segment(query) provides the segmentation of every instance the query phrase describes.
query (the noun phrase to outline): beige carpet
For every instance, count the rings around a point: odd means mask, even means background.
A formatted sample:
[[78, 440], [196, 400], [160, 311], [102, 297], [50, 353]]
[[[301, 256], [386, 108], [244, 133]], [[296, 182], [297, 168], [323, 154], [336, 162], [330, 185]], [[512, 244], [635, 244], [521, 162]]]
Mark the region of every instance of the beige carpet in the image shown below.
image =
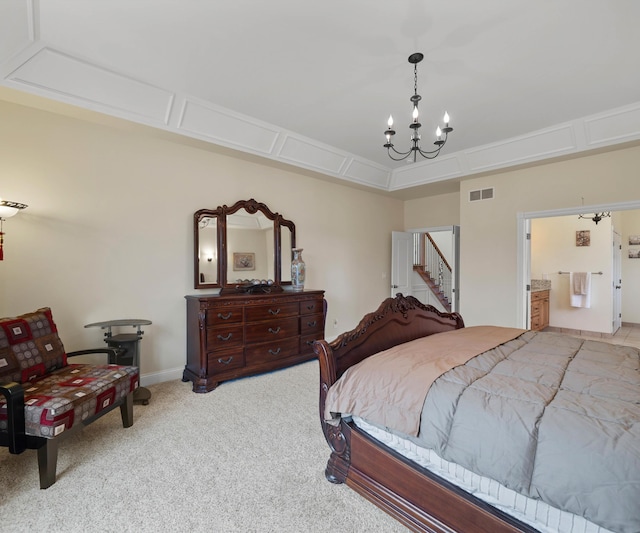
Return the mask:
[[0, 531], [13, 532], [232, 532], [406, 532], [399, 523], [343, 485], [334, 485], [325, 480], [324, 469], [330, 453], [318, 421], [318, 363], [313, 361], [280, 371], [225, 383], [209, 394], [194, 394], [189, 383], [174, 381], [149, 387], [153, 394], [149, 406], [135, 405], [133, 428], [122, 429], [119, 410], [110, 413], [60, 444], [57, 482], [47, 490], [39, 490], [36, 452], [31, 449], [16, 457], [0, 447]]

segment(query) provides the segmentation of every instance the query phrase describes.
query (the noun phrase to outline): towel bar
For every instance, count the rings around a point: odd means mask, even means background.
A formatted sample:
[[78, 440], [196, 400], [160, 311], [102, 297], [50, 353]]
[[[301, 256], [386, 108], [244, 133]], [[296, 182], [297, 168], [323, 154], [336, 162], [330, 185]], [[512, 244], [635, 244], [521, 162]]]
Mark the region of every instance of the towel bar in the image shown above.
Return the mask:
[[[592, 275], [603, 275], [603, 272], [601, 271], [597, 272], [591, 272]], [[558, 274], [570, 274], [570, 272], [559, 271]]]

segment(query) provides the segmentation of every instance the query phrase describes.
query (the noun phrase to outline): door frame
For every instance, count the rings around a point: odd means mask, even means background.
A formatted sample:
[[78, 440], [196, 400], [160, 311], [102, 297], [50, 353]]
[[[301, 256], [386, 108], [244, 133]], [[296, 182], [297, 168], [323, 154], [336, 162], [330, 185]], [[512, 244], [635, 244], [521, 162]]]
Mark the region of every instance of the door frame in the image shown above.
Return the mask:
[[613, 310], [612, 323], [612, 333], [615, 334], [621, 327], [621, 315], [622, 307], [621, 302], [622, 296], [621, 292], [622, 278], [622, 234], [617, 232], [612, 226], [613, 263], [612, 268]]
[[528, 329], [528, 305], [530, 294], [527, 289], [530, 277], [530, 255], [526, 241], [526, 230], [530, 228], [530, 220], [536, 218], [545, 218], [570, 215], [576, 215], [587, 212], [617, 211], [634, 210], [640, 209], [640, 200], [635, 201], [589, 205], [567, 208], [540, 211], [520, 212], [516, 213], [517, 219], [517, 281], [516, 318], [518, 327]]

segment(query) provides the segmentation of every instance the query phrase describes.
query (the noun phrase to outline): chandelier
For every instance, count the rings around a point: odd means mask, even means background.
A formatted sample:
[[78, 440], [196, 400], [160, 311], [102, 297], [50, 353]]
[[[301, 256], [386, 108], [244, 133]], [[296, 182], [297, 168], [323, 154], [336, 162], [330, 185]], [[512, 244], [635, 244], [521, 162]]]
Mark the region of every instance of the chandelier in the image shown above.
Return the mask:
[[585, 215], [579, 214], [578, 217], [580, 219], [591, 219], [596, 225], [604, 218], [611, 217], [611, 212], [605, 212], [599, 213], [595, 212], [593, 217], [589, 215]]
[[[611, 216], [611, 212], [600, 212], [602, 213], [595, 212], [592, 217], [591, 214], [587, 214], [589, 215], [579, 214], [578, 217], [580, 219], [589, 219], [593, 221], [596, 225], [604, 218], [612, 217]], [[582, 204], [584, 207], [584, 197], [582, 197]]]
[[436, 131], [435, 149], [430, 151], [422, 149], [420, 145], [421, 137], [419, 130], [421, 125], [418, 119], [419, 117], [418, 104], [422, 97], [417, 93], [417, 65], [424, 57], [422, 53], [414, 53], [408, 57], [408, 62], [414, 65], [414, 95], [409, 98], [414, 107], [412, 116], [413, 120], [409, 126], [412, 130], [411, 139], [411, 146], [409, 150], [405, 152], [397, 151], [390, 139], [397, 133], [392, 129], [393, 123], [393, 119], [390, 114], [388, 124], [388, 128], [385, 132], [387, 141], [383, 146], [387, 148], [389, 157], [395, 161], [401, 161], [408, 158], [413, 154], [413, 162], [416, 162], [418, 154], [427, 159], [433, 159], [438, 156], [447, 141], [448, 135], [453, 129], [449, 124], [449, 116], [446, 111], [443, 118], [444, 126], [443, 128], [438, 127]]

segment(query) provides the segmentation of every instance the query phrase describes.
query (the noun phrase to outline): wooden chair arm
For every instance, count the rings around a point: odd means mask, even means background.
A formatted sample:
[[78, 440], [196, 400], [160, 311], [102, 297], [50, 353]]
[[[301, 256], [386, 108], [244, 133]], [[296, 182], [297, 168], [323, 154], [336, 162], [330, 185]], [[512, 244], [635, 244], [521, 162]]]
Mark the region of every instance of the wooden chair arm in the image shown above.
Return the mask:
[[114, 348], [103, 347], [105, 348], [100, 348], [95, 348], [76, 351], [67, 353], [68, 358], [77, 356], [81, 355], [96, 354], [103, 353], [108, 355], [108, 360], [109, 364], [116, 364], [116, 358], [120, 352]]
[[[24, 390], [21, 384], [15, 382], [11, 382], [6, 384], [0, 384], [0, 393], [5, 397], [7, 404], [7, 429], [6, 442], [2, 445], [8, 445], [10, 453], [15, 454], [21, 454], [26, 448], [26, 444], [24, 402]], [[5, 441], [4, 434], [2, 440]]]

